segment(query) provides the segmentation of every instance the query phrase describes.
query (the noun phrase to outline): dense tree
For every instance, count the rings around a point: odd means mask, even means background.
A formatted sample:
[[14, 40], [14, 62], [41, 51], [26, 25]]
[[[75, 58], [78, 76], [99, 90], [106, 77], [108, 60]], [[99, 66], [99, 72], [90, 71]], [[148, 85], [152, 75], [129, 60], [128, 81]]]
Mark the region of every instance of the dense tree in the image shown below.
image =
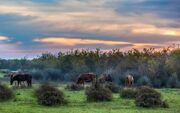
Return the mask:
[[136, 49], [128, 50], [130, 51], [124, 52], [120, 51], [120, 49], [114, 49], [108, 52], [103, 52], [97, 48], [95, 51], [87, 50], [72, 50], [65, 53], [60, 52], [56, 55], [50, 53], [46, 53], [31, 60], [26, 58], [20, 59], [16, 59], [10, 60], [0, 59], [0, 69], [21, 70], [23, 71], [26, 70], [33, 73], [35, 79], [41, 80], [47, 80], [47, 79], [59, 81], [75, 81], [81, 72], [82, 73], [89, 72], [93, 72], [99, 75], [105, 73], [111, 74], [115, 82], [120, 84], [124, 84], [124, 79], [125, 75], [130, 73], [134, 76], [136, 85], [146, 84], [151, 85], [155, 87], [180, 87], [180, 49], [176, 48], [177, 49], [169, 49], [169, 48], [158, 51], [152, 48], [148, 49], [146, 48], [141, 51]]

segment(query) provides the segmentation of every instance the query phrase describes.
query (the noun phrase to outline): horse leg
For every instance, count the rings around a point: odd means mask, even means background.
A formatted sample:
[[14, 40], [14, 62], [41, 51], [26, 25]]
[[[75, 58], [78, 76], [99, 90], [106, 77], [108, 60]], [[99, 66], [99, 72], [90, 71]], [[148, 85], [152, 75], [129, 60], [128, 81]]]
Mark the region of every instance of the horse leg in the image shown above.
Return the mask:
[[29, 82], [29, 87], [33, 86], [32, 85], [32, 81], [31, 80], [27, 81]]
[[134, 86], [134, 81], [132, 81], [132, 86]]
[[18, 87], [18, 81], [15, 81], [15, 86]]
[[85, 84], [85, 83], [83, 80], [83, 88]]
[[127, 80], [125, 78], [125, 88], [127, 85]]
[[92, 83], [93, 86], [95, 84], [95, 80], [93, 79], [91, 79]]
[[130, 83], [132, 88], [133, 82], [131, 81]]
[[29, 86], [29, 82], [27, 81], [26, 80], [27, 86], [28, 87]]
[[20, 84], [20, 81], [18, 81], [18, 88]]
[[127, 85], [127, 80], [125, 80], [125, 88]]
[[27, 84], [29, 88], [31, 85], [31, 80], [27, 80]]
[[16, 81], [14, 82], [15, 86], [17, 86]]

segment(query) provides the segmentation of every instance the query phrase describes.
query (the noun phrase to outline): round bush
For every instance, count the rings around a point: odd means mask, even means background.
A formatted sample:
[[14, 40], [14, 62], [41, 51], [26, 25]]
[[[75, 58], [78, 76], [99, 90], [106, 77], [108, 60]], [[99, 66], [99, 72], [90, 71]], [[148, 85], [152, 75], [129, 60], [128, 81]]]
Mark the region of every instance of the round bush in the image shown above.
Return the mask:
[[88, 88], [87, 88], [85, 93], [87, 97], [87, 100], [90, 101], [94, 102], [107, 101], [111, 101], [112, 99], [112, 92], [107, 88], [100, 86], [92, 85], [94, 86], [92, 86]]
[[161, 94], [155, 90], [149, 87], [143, 86], [144, 87], [140, 87], [137, 91], [136, 99], [135, 102], [136, 106], [145, 107], [167, 107], [168, 105], [164, 100], [164, 103], [161, 99]]
[[0, 101], [6, 101], [12, 99], [14, 96], [13, 91], [6, 86], [4, 85], [0, 85]]
[[62, 105], [66, 104], [67, 103], [65, 99], [64, 100], [64, 96], [63, 92], [62, 92], [56, 88], [52, 86], [48, 85], [43, 85], [38, 89], [36, 90], [35, 95], [37, 96], [38, 100], [39, 103], [43, 105], [49, 106]]
[[119, 92], [121, 88], [119, 86], [112, 83], [109, 83], [105, 84], [105, 87], [110, 89], [113, 93], [119, 93]]
[[137, 93], [136, 89], [130, 88], [125, 88], [120, 91], [120, 96], [123, 98], [135, 98]]
[[84, 87], [80, 85], [76, 84], [72, 83], [74, 84], [68, 84], [65, 89], [72, 91], [79, 91], [84, 89]]

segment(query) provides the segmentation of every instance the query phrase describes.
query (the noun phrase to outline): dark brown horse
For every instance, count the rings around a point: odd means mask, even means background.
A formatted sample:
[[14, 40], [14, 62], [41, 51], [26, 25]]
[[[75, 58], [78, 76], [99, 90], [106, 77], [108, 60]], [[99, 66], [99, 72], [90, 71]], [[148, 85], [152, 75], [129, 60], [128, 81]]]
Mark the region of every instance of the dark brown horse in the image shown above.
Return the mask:
[[98, 79], [99, 82], [101, 83], [108, 82], [112, 82], [112, 77], [108, 74], [102, 74]]
[[32, 75], [24, 73], [13, 73], [15, 74], [11, 74], [10, 77], [10, 84], [13, 85], [13, 82], [16, 81], [18, 82], [18, 86], [22, 83], [20, 82], [25, 82], [26, 81], [28, 86], [32, 86]]
[[76, 83], [79, 84], [83, 84], [83, 86], [85, 82], [93, 82], [91, 83], [95, 82], [96, 78], [96, 74], [92, 73], [85, 73], [81, 74], [78, 78], [78, 79]]
[[133, 76], [129, 74], [129, 75], [126, 76], [125, 81], [125, 86], [131, 87], [132, 85], [133, 87], [134, 81], [134, 77]]

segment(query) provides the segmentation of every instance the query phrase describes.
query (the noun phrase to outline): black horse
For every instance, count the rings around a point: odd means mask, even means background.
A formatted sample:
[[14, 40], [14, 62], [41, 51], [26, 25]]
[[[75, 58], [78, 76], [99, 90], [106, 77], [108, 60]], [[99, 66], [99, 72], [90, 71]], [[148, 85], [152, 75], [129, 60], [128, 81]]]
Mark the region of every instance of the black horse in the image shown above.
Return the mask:
[[21, 83], [22, 82], [26, 81], [28, 86], [31, 87], [32, 85], [32, 75], [24, 73], [17, 73], [15, 74], [11, 74], [10, 77], [10, 84], [12, 85], [14, 81], [17, 81], [18, 83], [18, 87]]

